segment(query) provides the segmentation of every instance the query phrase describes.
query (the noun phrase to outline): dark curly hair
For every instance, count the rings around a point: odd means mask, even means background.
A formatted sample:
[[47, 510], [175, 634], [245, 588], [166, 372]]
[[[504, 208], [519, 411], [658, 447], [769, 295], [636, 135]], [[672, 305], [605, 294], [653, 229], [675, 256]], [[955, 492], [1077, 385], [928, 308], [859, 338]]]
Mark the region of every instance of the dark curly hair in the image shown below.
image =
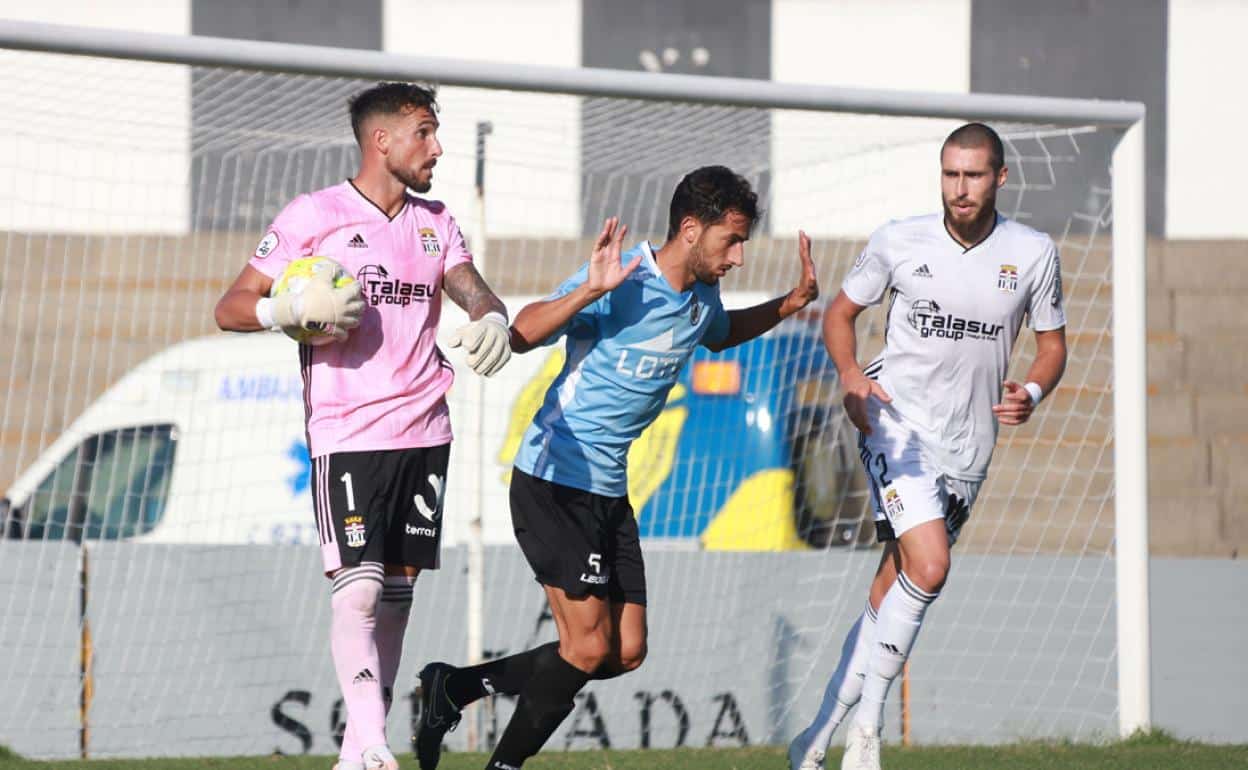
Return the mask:
[[676, 187], [670, 204], [669, 215], [668, 241], [676, 236], [685, 217], [691, 216], [704, 225], [711, 225], [722, 221], [729, 211], [736, 211], [749, 219], [751, 228], [761, 215], [757, 202], [757, 196], [746, 179], [725, 166], [703, 166], [687, 174]]
[[361, 134], [363, 124], [367, 117], [380, 114], [389, 115], [400, 114], [408, 110], [426, 108], [433, 112], [437, 112], [436, 92], [434, 88], [411, 83], [399, 82], [382, 82], [355, 95], [348, 102], [352, 128], [357, 141], [362, 141]]

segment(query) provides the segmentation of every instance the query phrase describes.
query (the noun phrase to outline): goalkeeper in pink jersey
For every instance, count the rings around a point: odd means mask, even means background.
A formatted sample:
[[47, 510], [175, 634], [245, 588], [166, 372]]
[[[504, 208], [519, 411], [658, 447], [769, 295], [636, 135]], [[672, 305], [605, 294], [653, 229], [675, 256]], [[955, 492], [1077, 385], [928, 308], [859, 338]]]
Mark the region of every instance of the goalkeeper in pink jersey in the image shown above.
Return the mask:
[[[410, 194], [429, 192], [437, 159], [442, 156], [434, 91], [408, 83], [382, 83], [355, 96], [350, 103], [351, 124], [362, 153], [357, 176], [340, 184], [297, 197], [276, 218], [246, 266], [216, 305], [215, 319], [222, 330], [255, 331], [276, 326], [322, 324], [338, 330], [339, 340], [324, 346], [299, 345], [315, 512], [325, 573], [332, 579], [332, 657], [349, 716], [336, 770], [398, 769], [385, 740], [385, 717], [390, 706], [415, 580], [421, 569], [437, 569], [451, 430], [445, 394], [453, 380], [453, 369], [435, 343], [443, 291], [469, 314], [470, 322], [456, 331], [452, 345], [466, 347], [468, 366], [484, 377], [498, 372], [510, 357], [507, 310], [476, 270], [458, 225], [442, 203]], [[356, 278], [357, 284], [340, 288], [313, 282], [302, 294], [267, 297], [271, 286], [292, 260], [314, 255], [332, 258]]]

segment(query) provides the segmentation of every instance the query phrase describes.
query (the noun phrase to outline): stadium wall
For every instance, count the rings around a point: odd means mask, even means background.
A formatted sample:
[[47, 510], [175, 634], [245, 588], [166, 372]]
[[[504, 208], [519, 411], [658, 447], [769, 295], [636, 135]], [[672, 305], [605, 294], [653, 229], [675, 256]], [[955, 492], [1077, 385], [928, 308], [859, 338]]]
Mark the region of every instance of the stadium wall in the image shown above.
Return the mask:
[[[94, 699], [90, 712], [90, 752], [93, 757], [333, 753], [334, 730], [342, 727], [337, 688], [328, 659], [328, 605], [322, 592], [294, 589], [320, 570], [316, 548], [155, 546], [111, 543], [90, 547], [89, 620], [95, 647]], [[847, 602], [814, 602], [799, 590], [812, 561], [864, 586], [875, 565], [871, 552], [743, 554], [651, 550], [646, 557], [653, 606], [683, 607], [680, 626], [652, 628], [647, 664], [624, 679], [592, 684], [550, 746], [571, 749], [691, 746], [783, 743], [815, 709], [844, 634], [860, 612], [857, 596]], [[1084, 559], [1076, 583], [1089, 599], [1081, 609], [1056, 594], [1071, 589], [1034, 578], [1068, 569], [1059, 556], [1020, 560], [968, 555], [955, 561], [951, 591], [931, 610], [938, 616], [911, 663], [913, 738], [918, 743], [995, 743], [1042, 736], [1114, 737], [1113, 617], [1100, 609], [1113, 591], [1113, 569], [1106, 560]], [[1248, 575], [1231, 562], [1159, 558], [1153, 562], [1154, 724], [1179, 736], [1218, 742], [1248, 742], [1248, 668], [1239, 652], [1248, 646]], [[21, 604], [38, 594], [41, 604], [18, 612], [32, 622], [0, 625], [0, 678], [12, 688], [0, 702], [0, 743], [33, 758], [66, 758], [78, 755], [78, 555], [75, 547], [0, 542], [0, 593]], [[400, 746], [412, 713], [414, 672], [429, 659], [460, 660], [464, 646], [462, 622], [465, 552], [449, 548], [441, 571], [421, 576], [390, 731]], [[554, 638], [539, 590], [525, 590], [527, 569], [514, 547], [488, 548], [486, 649], [496, 656]], [[964, 654], [973, 631], [1009, 645], [1002, 635], [1019, 637], [1019, 650], [1033, 650], [1016, 662]], [[1095, 640], [1082, 660], [1063, 655], [1046, 637], [1055, 622]], [[750, 576], [764, 573], [790, 576], [793, 593], [769, 595]], [[686, 602], [689, 578], [717, 574], [695, 607]], [[897, 691], [894, 687], [885, 740], [898, 741]], [[1026, 603], [1001, 600], [1038, 584], [1047, 587]], [[800, 692], [777, 691], [775, 682], [807, 681]], [[464, 729], [447, 736], [453, 749], [463, 748]], [[490, 617], [528, 618], [519, 625], [490, 623]], [[958, 703], [957, 714], [935, 711], [935, 703]], [[511, 704], [499, 700], [498, 725], [504, 724]], [[239, 582], [248, 569], [263, 571], [263, 579]], [[1229, 610], [1212, 616], [1201, 609], [1211, 603]]]

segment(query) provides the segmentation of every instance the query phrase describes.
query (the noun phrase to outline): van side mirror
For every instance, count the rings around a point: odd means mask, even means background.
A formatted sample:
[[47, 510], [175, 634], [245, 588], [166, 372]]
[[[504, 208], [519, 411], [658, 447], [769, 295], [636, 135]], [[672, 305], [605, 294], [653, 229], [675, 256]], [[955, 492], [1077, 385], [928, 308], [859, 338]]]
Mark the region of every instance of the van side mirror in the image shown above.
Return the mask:
[[9, 497], [0, 498], [0, 538], [17, 539], [22, 539], [21, 509], [12, 507]]

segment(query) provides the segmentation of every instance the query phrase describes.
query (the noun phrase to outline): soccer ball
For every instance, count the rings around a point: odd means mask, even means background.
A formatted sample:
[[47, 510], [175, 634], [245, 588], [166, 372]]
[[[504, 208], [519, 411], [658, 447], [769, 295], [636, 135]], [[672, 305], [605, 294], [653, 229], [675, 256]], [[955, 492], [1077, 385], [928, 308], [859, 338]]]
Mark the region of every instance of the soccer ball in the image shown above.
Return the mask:
[[[355, 278], [334, 260], [319, 256], [312, 256], [293, 260], [272, 287], [269, 296], [274, 297], [289, 293], [300, 294], [314, 277], [328, 271], [332, 274], [334, 287], [339, 288], [355, 283]], [[281, 327], [284, 333], [299, 343], [314, 346], [326, 345], [335, 341], [332, 326], [315, 323], [310, 323], [304, 326], [289, 326]]]

